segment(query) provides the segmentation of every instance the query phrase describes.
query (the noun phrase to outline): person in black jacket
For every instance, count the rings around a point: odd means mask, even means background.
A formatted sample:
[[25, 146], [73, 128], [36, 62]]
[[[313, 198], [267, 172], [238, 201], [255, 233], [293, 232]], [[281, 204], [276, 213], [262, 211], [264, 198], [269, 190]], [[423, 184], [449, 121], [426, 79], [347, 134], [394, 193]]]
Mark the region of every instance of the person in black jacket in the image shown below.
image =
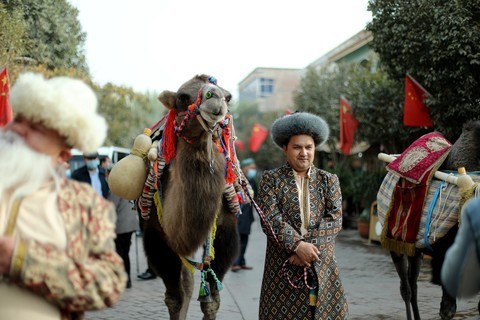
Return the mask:
[[106, 173], [104, 168], [100, 166], [100, 162], [98, 153], [85, 153], [84, 156], [85, 165], [79, 168], [73, 172], [71, 177], [72, 179], [90, 184], [97, 193], [107, 199], [109, 194], [109, 189], [106, 178]]
[[[251, 225], [254, 220], [254, 205], [250, 202], [241, 205], [241, 213], [238, 217], [237, 227], [240, 237], [240, 253], [233, 266], [232, 267], [232, 271], [237, 271], [242, 269], [247, 270], [253, 269], [253, 267], [246, 264], [245, 255], [246, 250], [248, 243], [249, 236], [251, 229]], [[254, 196], [257, 194], [257, 184], [256, 180], [257, 176], [257, 170], [255, 162], [253, 158], [247, 158], [241, 162], [241, 168], [253, 190]]]

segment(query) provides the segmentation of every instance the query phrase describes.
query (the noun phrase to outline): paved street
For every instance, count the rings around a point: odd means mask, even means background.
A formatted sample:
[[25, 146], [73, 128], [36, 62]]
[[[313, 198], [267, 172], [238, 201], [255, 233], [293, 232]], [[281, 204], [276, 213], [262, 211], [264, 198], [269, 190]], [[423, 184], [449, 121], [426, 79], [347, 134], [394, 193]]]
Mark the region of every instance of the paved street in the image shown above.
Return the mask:
[[[357, 230], [341, 230], [337, 243], [337, 259], [340, 266], [342, 280], [348, 296], [350, 319], [355, 320], [379, 319], [386, 320], [406, 320], [404, 305], [399, 292], [399, 280], [389, 256], [377, 243], [370, 244], [359, 236]], [[224, 288], [221, 293], [222, 302], [217, 319], [222, 320], [257, 320], [258, 306], [264, 259], [266, 239], [261, 230], [257, 219], [253, 226], [246, 257], [248, 264], [255, 266], [253, 270], [242, 270], [236, 273], [228, 272], [223, 282]], [[104, 311], [88, 312], [86, 318], [90, 320], [117, 319], [121, 320], [134, 319], [168, 319], [168, 312], [163, 302], [164, 296], [164, 287], [160, 279], [144, 281], [137, 279], [137, 272], [141, 273], [146, 269], [146, 265], [140, 238], [137, 238], [137, 243], [133, 242], [131, 253], [133, 287], [124, 293], [119, 303], [112, 308]], [[424, 263], [419, 282], [419, 306], [423, 320], [437, 320], [441, 296], [441, 287], [429, 284], [428, 263]], [[477, 308], [480, 295], [472, 299], [458, 302], [457, 315], [454, 319], [479, 319]], [[196, 286], [190, 306], [188, 320], [197, 320], [203, 318], [197, 301], [199, 274], [195, 275]], [[137, 249], [139, 264], [136, 263]]]

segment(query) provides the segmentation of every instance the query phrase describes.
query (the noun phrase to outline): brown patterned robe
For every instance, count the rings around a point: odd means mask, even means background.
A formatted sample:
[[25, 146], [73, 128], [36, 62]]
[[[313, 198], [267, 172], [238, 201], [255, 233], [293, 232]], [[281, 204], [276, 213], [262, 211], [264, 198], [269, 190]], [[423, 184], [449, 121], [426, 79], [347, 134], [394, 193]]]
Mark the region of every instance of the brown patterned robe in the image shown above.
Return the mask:
[[[301, 320], [312, 319], [309, 303], [309, 289], [302, 283], [294, 282], [300, 288], [295, 288], [291, 286], [288, 279], [303, 278], [304, 268], [287, 264], [287, 277], [282, 270], [282, 265], [295, 250], [300, 240], [315, 244], [320, 251], [320, 261], [314, 263], [314, 270], [316, 275], [318, 292], [314, 318], [318, 320], [335, 320], [346, 319], [348, 314], [348, 306], [344, 291], [339, 275], [339, 269], [334, 255], [335, 239], [342, 226], [341, 192], [338, 177], [325, 171], [312, 167], [310, 173], [309, 193], [310, 211], [310, 224], [307, 235], [301, 236], [300, 230], [302, 223], [298, 190], [293, 170], [288, 164], [278, 168], [264, 173], [259, 190], [259, 205], [272, 228], [262, 226], [268, 238], [263, 279], [260, 300], [259, 319], [264, 320], [297, 319]], [[273, 230], [273, 236], [269, 230]]]
[[67, 247], [66, 252], [48, 244], [43, 244], [32, 240], [24, 239], [18, 240], [12, 259], [12, 266], [9, 281], [40, 295], [57, 306], [61, 311], [62, 319], [82, 319], [84, 310], [93, 310], [112, 306], [119, 298], [125, 287], [127, 279], [122, 260], [115, 250], [115, 211], [112, 204], [96, 194], [90, 185], [71, 180], [62, 179], [58, 199], [58, 207], [65, 226], [67, 239]]

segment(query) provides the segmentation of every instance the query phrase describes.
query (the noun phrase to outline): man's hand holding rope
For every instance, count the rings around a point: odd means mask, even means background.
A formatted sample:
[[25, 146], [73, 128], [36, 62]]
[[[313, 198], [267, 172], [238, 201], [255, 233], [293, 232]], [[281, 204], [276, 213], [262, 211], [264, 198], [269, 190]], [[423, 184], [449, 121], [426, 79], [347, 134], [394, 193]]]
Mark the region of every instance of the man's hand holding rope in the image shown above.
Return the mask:
[[318, 258], [319, 250], [312, 244], [301, 240], [294, 254], [289, 257], [289, 262], [293, 265], [310, 267], [311, 263], [321, 260]]

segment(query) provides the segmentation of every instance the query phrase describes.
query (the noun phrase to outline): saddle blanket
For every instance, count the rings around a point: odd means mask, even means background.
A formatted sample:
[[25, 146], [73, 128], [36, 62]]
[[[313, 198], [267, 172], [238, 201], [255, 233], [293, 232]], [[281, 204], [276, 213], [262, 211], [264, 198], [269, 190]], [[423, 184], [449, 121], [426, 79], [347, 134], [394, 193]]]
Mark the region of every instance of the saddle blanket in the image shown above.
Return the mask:
[[[444, 236], [453, 227], [457, 224], [460, 218], [460, 205], [461, 195], [460, 188], [453, 184], [449, 184], [443, 181], [433, 178], [427, 191], [424, 205], [423, 206], [419, 227], [416, 236], [415, 246], [420, 249], [427, 248]], [[379, 222], [384, 226], [386, 215], [391, 205], [392, 195], [400, 177], [396, 174], [392, 172], [388, 172], [381, 185], [377, 197], [377, 206]], [[476, 183], [480, 183], [480, 172], [470, 172], [469, 174]], [[431, 209], [431, 215], [428, 214]]]

